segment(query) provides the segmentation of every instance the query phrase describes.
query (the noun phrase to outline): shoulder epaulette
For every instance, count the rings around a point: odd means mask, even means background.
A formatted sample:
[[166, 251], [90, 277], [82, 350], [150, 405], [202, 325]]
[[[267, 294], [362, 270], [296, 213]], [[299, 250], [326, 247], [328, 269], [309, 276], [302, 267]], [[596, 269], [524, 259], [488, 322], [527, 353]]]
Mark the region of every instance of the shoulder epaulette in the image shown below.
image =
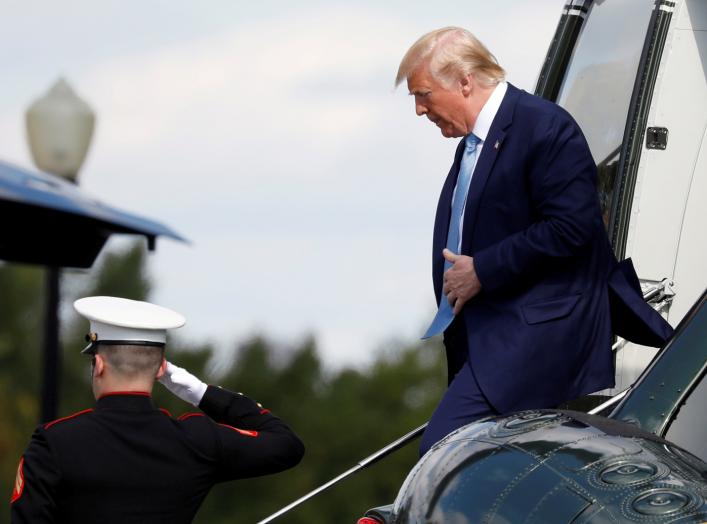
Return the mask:
[[60, 418], [50, 422], [46, 423], [43, 427], [45, 430], [49, 428], [58, 423], [66, 421], [75, 418], [79, 416], [93, 411], [93, 408], [89, 408], [84, 410], [83, 410], [68, 416]]

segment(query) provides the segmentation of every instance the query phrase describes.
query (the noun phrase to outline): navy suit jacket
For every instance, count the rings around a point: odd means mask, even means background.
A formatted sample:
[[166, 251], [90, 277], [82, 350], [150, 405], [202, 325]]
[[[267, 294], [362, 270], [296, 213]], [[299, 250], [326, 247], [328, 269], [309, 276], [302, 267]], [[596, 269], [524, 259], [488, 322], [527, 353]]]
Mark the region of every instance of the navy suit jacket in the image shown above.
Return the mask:
[[[642, 300], [637, 278], [629, 261], [618, 265], [604, 229], [597, 193], [596, 167], [580, 127], [563, 108], [509, 85], [501, 105], [490, 128], [471, 180], [463, 223], [461, 254], [471, 256], [483, 290], [468, 302], [444, 334], [451, 379], [467, 357], [478, 383], [491, 404], [500, 412], [552, 406], [614, 385], [613, 355], [610, 349], [613, 331], [641, 343], [660, 345], [672, 332], [670, 326]], [[451, 210], [451, 202], [463, 149], [463, 139], [441, 193], [435, 222], [433, 245], [433, 280], [438, 304], [443, 284], [443, 256]], [[612, 309], [615, 324], [618, 318], [621, 325], [612, 330]]]

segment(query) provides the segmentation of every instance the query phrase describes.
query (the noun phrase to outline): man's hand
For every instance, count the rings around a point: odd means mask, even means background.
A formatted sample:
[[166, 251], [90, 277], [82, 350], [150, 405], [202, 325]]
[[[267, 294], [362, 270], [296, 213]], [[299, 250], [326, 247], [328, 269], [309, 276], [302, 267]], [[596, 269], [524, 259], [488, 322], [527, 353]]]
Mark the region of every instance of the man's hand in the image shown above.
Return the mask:
[[456, 315], [460, 312], [465, 303], [480, 292], [481, 288], [481, 284], [475, 271], [473, 258], [465, 255], [456, 255], [448, 249], [443, 249], [443, 257], [453, 265], [444, 274], [444, 279], [443, 291], [453, 309], [453, 313]]
[[197, 407], [205, 393], [208, 386], [195, 376], [182, 368], [167, 362], [166, 370], [163, 376], [157, 380], [175, 395], [185, 401]]

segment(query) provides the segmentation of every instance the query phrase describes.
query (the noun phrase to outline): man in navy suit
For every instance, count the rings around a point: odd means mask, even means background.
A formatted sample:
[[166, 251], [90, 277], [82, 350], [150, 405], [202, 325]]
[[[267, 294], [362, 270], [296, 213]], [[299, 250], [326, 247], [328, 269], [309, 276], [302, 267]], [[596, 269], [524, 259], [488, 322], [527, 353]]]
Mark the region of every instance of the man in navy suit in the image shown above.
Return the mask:
[[[463, 137], [441, 192], [435, 221], [433, 244], [433, 284], [440, 311], [426, 337], [443, 330], [448, 365], [449, 387], [429, 423], [420, 447], [421, 455], [448, 433], [479, 418], [523, 409], [555, 407], [561, 403], [615, 385], [611, 340], [614, 332], [640, 343], [659, 345], [672, 334], [670, 326], [643, 301], [631, 263], [617, 264], [604, 228], [598, 200], [596, 167], [582, 132], [570, 115], [559, 106], [515, 88], [504, 80], [505, 73], [488, 50], [467, 30], [451, 27], [427, 33], [412, 46], [401, 62], [396, 83], [406, 80], [418, 114], [438, 125], [444, 137]], [[453, 200], [459, 199], [460, 218], [453, 220]], [[468, 190], [457, 188], [466, 169]], [[444, 300], [449, 304], [449, 323], [443, 320]]]

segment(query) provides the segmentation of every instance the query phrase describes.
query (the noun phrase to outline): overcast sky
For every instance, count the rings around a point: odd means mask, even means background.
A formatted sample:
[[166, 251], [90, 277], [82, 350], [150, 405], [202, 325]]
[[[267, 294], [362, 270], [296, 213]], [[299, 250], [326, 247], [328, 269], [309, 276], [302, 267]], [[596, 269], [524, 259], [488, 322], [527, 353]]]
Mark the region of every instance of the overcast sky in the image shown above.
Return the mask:
[[[392, 89], [398, 63], [409, 46], [426, 31], [452, 24], [469, 28], [492, 50], [514, 84], [532, 93], [537, 75], [561, 12], [564, 0], [339, 2], [156, 1], [1, 1], [3, 24], [0, 40], [0, 159], [33, 168], [24, 136], [24, 110], [62, 75], [97, 113], [97, 131], [79, 179], [81, 187], [105, 203], [164, 222], [191, 240], [190, 246], [162, 239], [148, 263], [154, 284], [153, 301], [180, 311], [189, 320], [179, 335], [189, 341], [209, 340], [224, 349], [254, 333], [263, 332], [283, 343], [297, 342], [306, 334], [316, 335], [323, 358], [331, 365], [364, 363], [390, 339], [413, 340], [420, 337], [435, 310], [431, 281], [431, 234], [437, 199], [457, 141], [442, 138], [434, 124], [417, 117], [406, 88]], [[109, 249], [121, 246], [112, 240]]]

